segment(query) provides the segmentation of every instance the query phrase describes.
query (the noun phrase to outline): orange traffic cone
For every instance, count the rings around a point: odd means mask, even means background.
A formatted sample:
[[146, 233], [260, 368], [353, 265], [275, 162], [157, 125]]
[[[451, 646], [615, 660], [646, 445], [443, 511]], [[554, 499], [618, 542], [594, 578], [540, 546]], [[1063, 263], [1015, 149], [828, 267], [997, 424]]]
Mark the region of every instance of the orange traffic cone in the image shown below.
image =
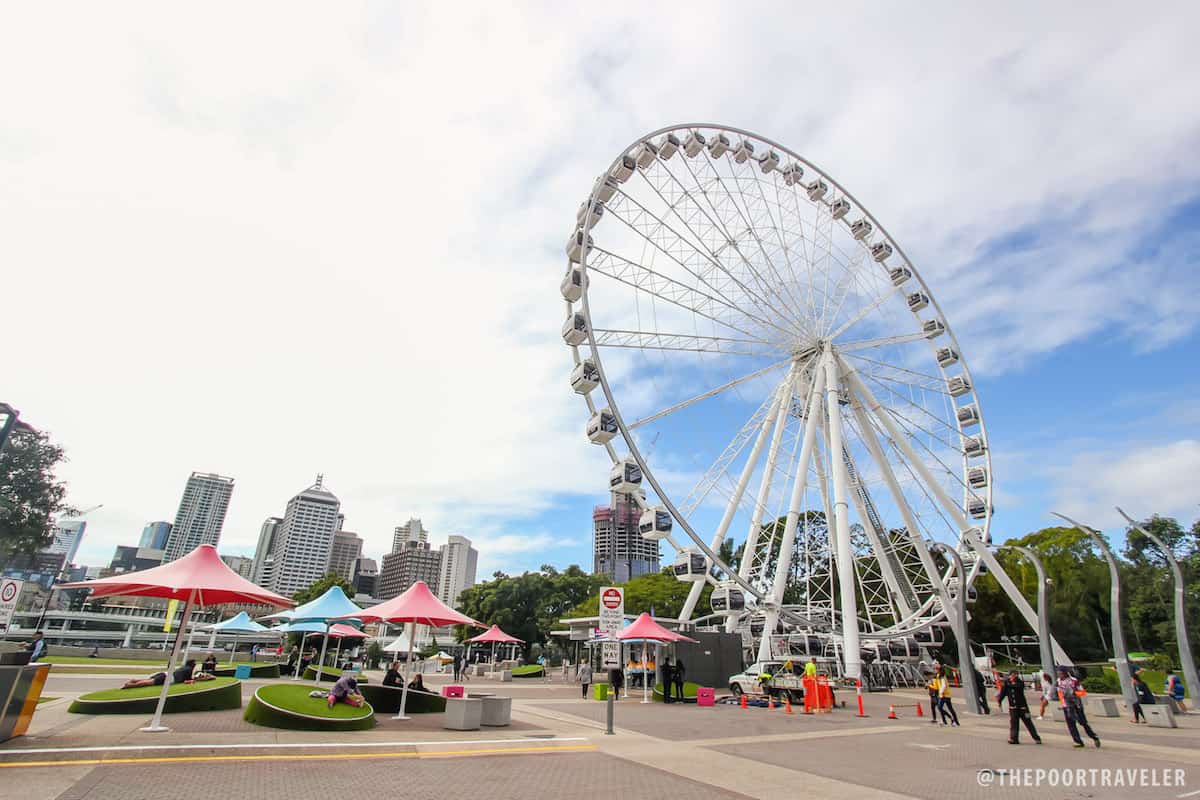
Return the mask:
[[790, 700], [790, 696], [785, 698], [785, 713], [789, 715], [793, 714], [792, 706]]
[[774, 710], [776, 706], [774, 702], [773, 696], [769, 695], [768, 698], [768, 710]]
[[922, 707], [919, 701], [916, 705], [916, 711], [918, 717], [923, 717], [924, 715]]
[[740, 705], [741, 709], [745, 709], [748, 707], [747, 702], [747, 698], [745, 694], [741, 694]]
[[889, 705], [889, 710], [888, 719], [898, 719], [894, 709], [894, 705]]

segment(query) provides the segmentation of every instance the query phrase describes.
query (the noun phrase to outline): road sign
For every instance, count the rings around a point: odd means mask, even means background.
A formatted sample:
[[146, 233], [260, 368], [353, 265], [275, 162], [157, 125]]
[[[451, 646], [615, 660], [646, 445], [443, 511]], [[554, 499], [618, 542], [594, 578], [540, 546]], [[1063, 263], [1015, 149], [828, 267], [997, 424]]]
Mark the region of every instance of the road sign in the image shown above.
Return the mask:
[[[601, 587], [599, 595], [599, 627], [607, 638], [614, 639], [620, 632], [624, 626], [624, 590], [619, 587]], [[620, 653], [620, 643], [615, 641], [610, 641], [602, 643], [602, 669], [612, 669], [621, 667]]]
[[20, 595], [24, 581], [5, 578], [0, 580], [0, 631], [7, 631], [12, 621], [16, 608], [17, 600]]

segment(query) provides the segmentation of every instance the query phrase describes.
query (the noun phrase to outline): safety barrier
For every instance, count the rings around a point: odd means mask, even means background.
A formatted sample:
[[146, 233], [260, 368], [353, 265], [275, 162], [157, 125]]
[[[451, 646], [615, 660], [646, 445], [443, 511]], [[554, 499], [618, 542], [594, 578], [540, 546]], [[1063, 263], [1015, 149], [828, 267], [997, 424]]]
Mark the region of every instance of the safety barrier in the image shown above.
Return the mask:
[[890, 704], [889, 707], [888, 719], [898, 719], [900, 718], [896, 713], [895, 709], [900, 708], [916, 708], [916, 717], [925, 717], [921, 702], [918, 702], [913, 704]]

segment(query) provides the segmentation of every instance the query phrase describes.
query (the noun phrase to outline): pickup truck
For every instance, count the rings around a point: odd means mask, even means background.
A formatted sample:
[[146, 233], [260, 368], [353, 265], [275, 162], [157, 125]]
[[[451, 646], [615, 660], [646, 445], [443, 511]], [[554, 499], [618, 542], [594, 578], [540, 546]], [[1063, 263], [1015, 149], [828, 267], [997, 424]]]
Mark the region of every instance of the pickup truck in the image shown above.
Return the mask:
[[[735, 696], [746, 695], [763, 695], [768, 694], [780, 701], [786, 696], [794, 703], [801, 703], [803, 699], [803, 690], [802, 681], [804, 665], [798, 661], [793, 662], [796, 673], [788, 673], [783, 671], [784, 660], [754, 664], [743, 672], [729, 677], [729, 689]], [[774, 676], [764, 685], [760, 680], [760, 675], [765, 672]]]

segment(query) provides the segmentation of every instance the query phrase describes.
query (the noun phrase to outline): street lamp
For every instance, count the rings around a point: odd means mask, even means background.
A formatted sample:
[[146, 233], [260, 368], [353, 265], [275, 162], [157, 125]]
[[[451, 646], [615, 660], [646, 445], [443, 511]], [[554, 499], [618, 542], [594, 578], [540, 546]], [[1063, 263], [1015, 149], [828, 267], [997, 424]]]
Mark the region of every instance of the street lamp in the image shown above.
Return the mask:
[[1056, 674], [1050, 635], [1047, 596], [1050, 581], [1047, 577], [1042, 562], [1030, 548], [1016, 545], [1004, 545], [996, 549], [1009, 549], [1019, 553], [1034, 565], [1038, 579], [1037, 601], [1038, 636], [1039, 640], [1039, 653], [1043, 673], [1054, 679]]
[[930, 552], [940, 552], [950, 558], [959, 577], [956, 600], [953, 609], [946, 612], [954, 614], [956, 619], [954, 631], [957, 642], [958, 658], [967, 713], [979, 714], [980, 704], [974, 675], [975, 670], [968, 637], [968, 625], [966, 602], [968, 589], [967, 580], [967, 573], [960, 555], [955, 549], [938, 542], [932, 542], [929, 547]]
[[1118, 563], [1107, 543], [1098, 531], [1056, 512], [1050, 512], [1089, 536], [1098, 545], [1108, 564], [1110, 575], [1110, 615], [1114, 655], [1114, 659], [1123, 698], [1130, 707], [1137, 701], [1133, 690], [1130, 671], [1128, 665], [1128, 655], [1123, 633], [1120, 608], [1120, 581]]
[[1200, 696], [1200, 681], [1190, 645], [1185, 618], [1185, 586], [1182, 571], [1172, 551], [1162, 539], [1144, 528], [1118, 507], [1116, 510], [1128, 521], [1129, 525], [1144, 535], [1153, 542], [1162, 550], [1174, 576], [1174, 612], [1177, 642], [1181, 665], [1186, 683], [1193, 697]]

